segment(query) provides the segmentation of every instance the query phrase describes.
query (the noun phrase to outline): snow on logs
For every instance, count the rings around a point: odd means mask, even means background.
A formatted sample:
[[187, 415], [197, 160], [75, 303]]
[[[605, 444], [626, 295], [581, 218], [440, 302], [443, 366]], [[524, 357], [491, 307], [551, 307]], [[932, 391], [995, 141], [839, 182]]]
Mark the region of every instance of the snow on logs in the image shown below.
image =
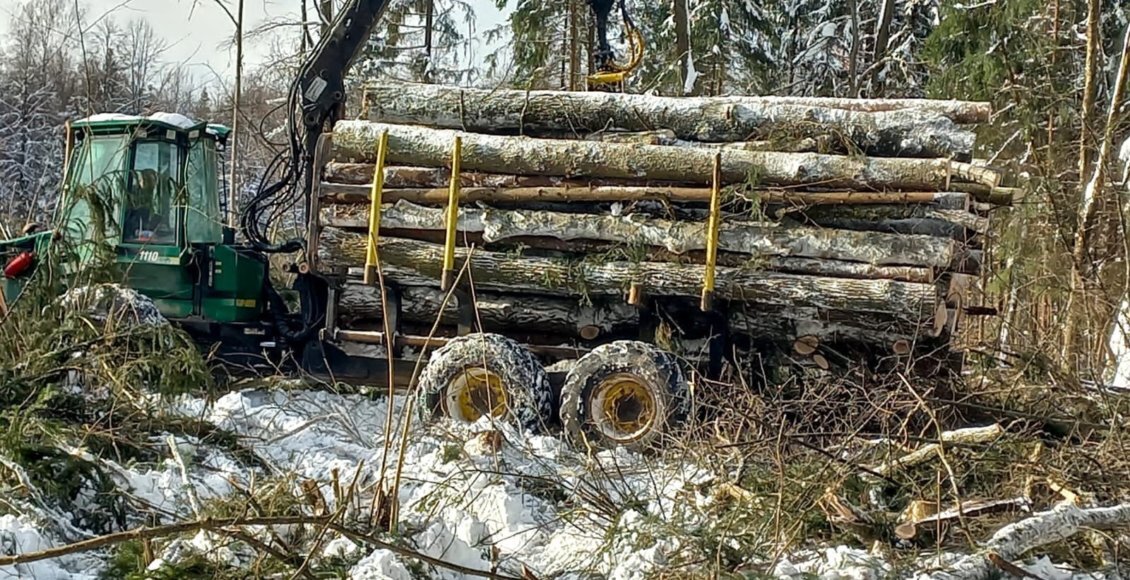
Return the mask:
[[484, 133], [504, 133], [537, 136], [572, 136], [581, 133], [600, 133], [613, 129], [640, 132], [661, 128], [671, 132], [676, 139], [692, 142], [720, 143], [833, 137], [828, 144], [841, 153], [856, 150], [864, 153], [910, 157], [953, 157], [968, 161], [975, 141], [974, 133], [953, 120], [984, 119], [986, 112], [981, 104], [905, 104], [887, 109], [873, 105], [869, 111], [858, 107], [824, 106], [811, 100], [772, 100], [744, 97], [712, 98], [663, 97], [601, 92], [578, 92], [477, 89], [406, 83], [391, 83], [368, 89], [371, 118], [391, 123], [411, 124]]
[[979, 275], [990, 206], [1011, 203], [999, 169], [967, 162], [973, 147], [973, 125], [988, 119], [988, 104], [955, 101], [830, 99], [770, 97], [674, 98], [619, 94], [480, 90], [392, 83], [367, 91], [373, 120], [340, 121], [335, 127], [319, 190], [317, 268], [354, 277], [340, 291], [339, 322], [346, 327], [369, 327], [382, 316], [382, 292], [354, 279], [365, 262], [370, 194], [378, 139], [388, 133], [378, 252], [385, 277], [399, 286], [401, 323], [455, 325], [455, 305], [440, 292], [452, 145], [457, 134], [462, 140], [456, 270], [465, 264], [475, 287], [478, 319], [485, 329], [582, 341], [632, 333], [640, 323], [639, 311], [625, 301], [630, 288], [682, 310], [696, 309], [706, 270], [707, 222], [714, 156], [720, 155], [723, 192], [715, 296], [726, 303], [732, 333], [790, 345], [803, 338], [819, 346], [850, 342], [904, 355], [908, 344], [932, 349], [953, 339]]

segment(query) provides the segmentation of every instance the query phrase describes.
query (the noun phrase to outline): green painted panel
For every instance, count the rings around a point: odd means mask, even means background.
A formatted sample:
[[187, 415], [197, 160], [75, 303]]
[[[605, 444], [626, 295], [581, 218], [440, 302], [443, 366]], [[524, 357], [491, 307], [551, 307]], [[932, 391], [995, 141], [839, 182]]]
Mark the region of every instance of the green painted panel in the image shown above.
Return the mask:
[[266, 307], [262, 299], [264, 281], [267, 274], [265, 263], [252, 252], [225, 245], [218, 245], [210, 247], [212, 268], [209, 284], [209, 289], [202, 301], [203, 313], [206, 318], [221, 321], [251, 321], [259, 319]]

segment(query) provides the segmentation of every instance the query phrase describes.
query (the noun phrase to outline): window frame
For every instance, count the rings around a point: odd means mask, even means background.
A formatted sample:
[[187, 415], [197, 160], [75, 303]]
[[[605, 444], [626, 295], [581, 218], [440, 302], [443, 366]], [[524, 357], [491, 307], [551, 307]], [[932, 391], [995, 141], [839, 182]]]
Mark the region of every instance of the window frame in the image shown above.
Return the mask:
[[[159, 246], [172, 245], [182, 248], [186, 248], [185, 215], [185, 207], [184, 198], [187, 194], [185, 182], [187, 155], [184, 139], [177, 136], [171, 139], [150, 134], [145, 136], [134, 136], [130, 141], [127, 166], [127, 177], [118, 216], [120, 226], [119, 236], [122, 244], [142, 246], [147, 245], [155, 245]], [[135, 185], [136, 177], [139, 170], [136, 166], [137, 155], [139, 147], [153, 143], [171, 147], [176, 151], [177, 157], [175, 167], [174, 188], [170, 203], [170, 216], [173, 220], [174, 240], [171, 244], [127, 239], [125, 222], [128, 202], [126, 198]]]

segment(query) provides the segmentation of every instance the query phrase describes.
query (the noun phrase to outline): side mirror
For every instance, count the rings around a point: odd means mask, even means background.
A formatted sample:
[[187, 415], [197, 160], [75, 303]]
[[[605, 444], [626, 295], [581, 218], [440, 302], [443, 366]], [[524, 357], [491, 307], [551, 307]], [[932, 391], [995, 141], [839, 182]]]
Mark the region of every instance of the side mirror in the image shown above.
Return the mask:
[[233, 245], [235, 242], [235, 230], [229, 226], [222, 226], [222, 244], [227, 245]]

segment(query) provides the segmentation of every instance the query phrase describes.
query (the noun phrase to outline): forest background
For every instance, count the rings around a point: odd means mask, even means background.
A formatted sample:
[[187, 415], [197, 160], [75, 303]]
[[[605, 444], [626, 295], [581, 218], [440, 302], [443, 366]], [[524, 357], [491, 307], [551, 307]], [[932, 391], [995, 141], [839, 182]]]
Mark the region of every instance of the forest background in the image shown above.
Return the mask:
[[[972, 352], [1065, 381], [1130, 383], [1130, 301], [1127, 297], [1130, 278], [1127, 188], [1130, 154], [1126, 77], [1130, 54], [1130, 8], [1115, 0], [627, 0], [627, 7], [647, 40], [647, 57], [627, 91], [668, 95], [792, 95], [838, 97], [919, 97], [992, 101], [994, 120], [980, 130], [978, 157], [1024, 176], [1025, 198], [993, 216], [993, 242], [982, 305], [999, 310], [967, 336]], [[196, 0], [193, 10], [221, 12], [231, 25], [231, 54], [237, 54], [237, 39], [269, 56], [232, 74], [200, 71], [167, 58], [170, 42], [130, 11], [96, 11], [70, 0], [6, 0], [7, 34], [0, 38], [0, 223], [9, 237], [30, 221], [50, 221], [62, 172], [64, 122], [98, 112], [139, 114], [166, 110], [237, 127], [240, 142], [233, 186], [246, 198], [284, 138], [282, 105], [296, 69], [342, 0], [288, 0], [288, 15], [240, 28], [238, 0]], [[362, 85], [392, 79], [468, 86], [579, 90], [589, 69], [593, 32], [584, 0], [395, 0], [350, 78], [353, 109], [357, 108]], [[479, 27], [484, 13], [500, 24]], [[240, 78], [237, 107], [235, 74]]]

